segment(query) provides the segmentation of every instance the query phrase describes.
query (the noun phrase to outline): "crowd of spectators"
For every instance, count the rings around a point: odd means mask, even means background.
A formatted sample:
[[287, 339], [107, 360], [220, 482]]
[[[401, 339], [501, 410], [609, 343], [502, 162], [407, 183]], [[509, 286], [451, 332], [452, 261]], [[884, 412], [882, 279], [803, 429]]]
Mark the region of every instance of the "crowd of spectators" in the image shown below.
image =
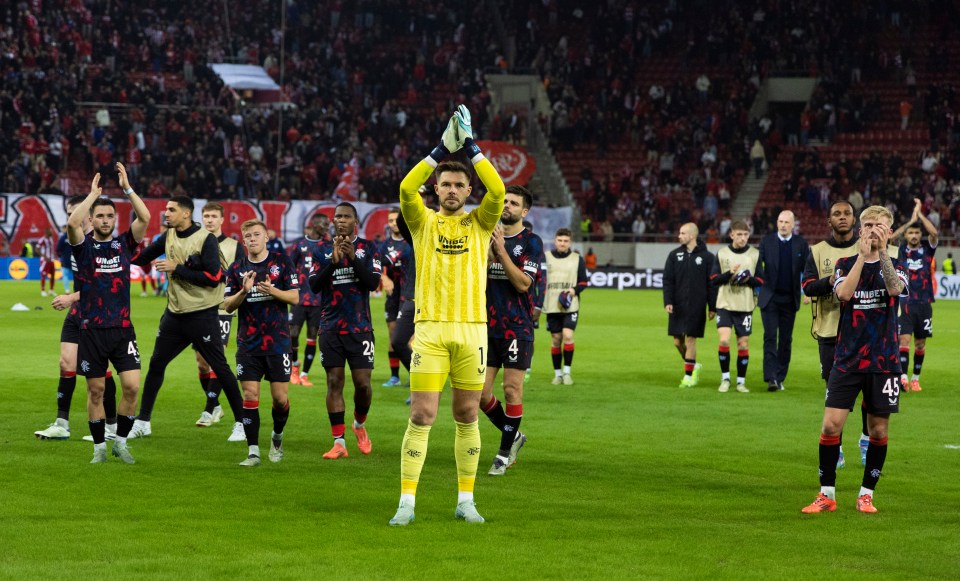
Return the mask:
[[[938, 155], [940, 167], [949, 166], [960, 137], [955, 91], [949, 84], [917, 86], [917, 67], [949, 67], [950, 52], [937, 42], [917, 47], [910, 34], [930, 21], [939, 35], [948, 35], [953, 2], [934, 0], [912, 8], [900, 2], [782, 2], [725, 0], [651, 3], [617, 0], [588, 4], [559, 0], [498, 2], [500, 18], [492, 18], [487, 5], [403, 0], [248, 1], [241, 11], [203, 2], [76, 0], [25, 0], [0, 6], [0, 178], [5, 191], [55, 191], [71, 168], [84, 177], [99, 169], [109, 176], [111, 161], [124, 160], [137, 187], [150, 197], [181, 193], [210, 198], [328, 199], [352, 160], [359, 166], [358, 198], [375, 202], [393, 200], [399, 180], [434, 142], [455, 102], [469, 103], [477, 125], [490, 136], [519, 141], [524, 119], [514, 113], [488, 120], [484, 73], [532, 68], [542, 77], [553, 111], [542, 122], [555, 148], [562, 153], [587, 142], [600, 160], [618, 145], [631, 148], [637, 161], [613, 171], [585, 166], [575, 195], [584, 213], [586, 234], [602, 237], [672, 232], [688, 220], [723, 237], [733, 195], [747, 173], [762, 174], [786, 144], [806, 145], [812, 137], [831, 143], [838, 134], [867, 128], [885, 114], [877, 97], [862, 89], [867, 79], [893, 79], [910, 87], [911, 104], [935, 140], [948, 146]], [[772, 111], [752, 121], [749, 113], [762, 80], [772, 74], [817, 75], [822, 79], [802, 114]], [[216, 62], [257, 63], [282, 84], [284, 108], [254, 103], [254, 96], [228, 89], [206, 64]], [[868, 182], [856, 179], [857, 163], [843, 164], [844, 179], [830, 180], [826, 199], [847, 195], [850, 187], [883, 200], [900, 190], [901, 175]], [[823, 204], [822, 179], [808, 177], [806, 149], [791, 183], [799, 200]], [[668, 75], [651, 78], [649, 64], [660, 61], [676, 68]], [[500, 22], [516, 50], [503, 50]], [[953, 177], [947, 174], [944, 189], [952, 192]], [[893, 30], [897, 42], [882, 39]]]
[[[921, 23], [934, 22], [937, 36], [950, 32], [941, 23], [956, 10], [951, 2], [935, 1], [912, 7], [896, 1], [875, 3], [816, 0], [807, 2], [723, 1], [650, 4], [615, 0], [586, 6], [559, 1], [513, 4], [518, 66], [533, 68], [543, 79], [553, 106], [553, 116], [546, 126], [556, 149], [562, 152], [584, 142], [595, 144], [596, 159], [602, 159], [612, 144], [626, 144], [640, 151], [640, 161], [597, 179], [582, 179], [579, 191], [574, 188], [584, 219], [583, 228], [597, 238], [642, 232], [674, 232], [688, 219], [699, 223], [703, 232], [724, 234], [730, 190], [736, 190], [744, 173], [753, 170], [760, 176], [785, 145], [806, 146], [814, 138], [830, 144], [841, 133], [858, 132], [886, 118], [879, 96], [866, 89], [865, 80], [892, 80], [912, 88], [909, 96], [928, 122], [933, 135], [960, 129], [954, 122], [951, 87], [937, 87], [916, 96], [918, 51], [926, 51], [926, 66], [933, 71], [949, 62], [949, 51], [937, 42], [918, 48], [911, 36]], [[817, 76], [820, 80], [804, 110], [772, 110], [750, 122], [749, 110], [764, 78], [769, 76]], [[648, 75], [650, 62], [659, 60], [675, 65], [675, 73], [668, 83]], [[762, 235], [770, 221], [761, 220]]]
[[[329, 198], [347, 164], [355, 158], [360, 166], [359, 197], [373, 201], [392, 200], [401, 176], [433, 145], [455, 103], [466, 102], [474, 109], [476, 125], [483, 127], [488, 98], [483, 85], [482, 61], [494, 63], [497, 50], [490, 43], [489, 19], [481, 18], [482, 7], [397, 0], [383, 2], [330, 0], [248, 1], [241, 10], [225, 11], [219, 3], [148, 0], [129, 4], [96, 0], [36, 0], [0, 7], [0, 75], [0, 157], [4, 190], [34, 193], [56, 188], [71, 159], [86, 175], [119, 159], [127, 163], [136, 186], [152, 197], [181, 191], [200, 197]], [[280, 82], [281, 38], [285, 38], [282, 87], [284, 99], [293, 105], [282, 112], [274, 106], [252, 106], [251, 97], [226, 88], [206, 63], [227, 62], [258, 64]], [[281, 36], [281, 6], [286, 6], [285, 37]]]

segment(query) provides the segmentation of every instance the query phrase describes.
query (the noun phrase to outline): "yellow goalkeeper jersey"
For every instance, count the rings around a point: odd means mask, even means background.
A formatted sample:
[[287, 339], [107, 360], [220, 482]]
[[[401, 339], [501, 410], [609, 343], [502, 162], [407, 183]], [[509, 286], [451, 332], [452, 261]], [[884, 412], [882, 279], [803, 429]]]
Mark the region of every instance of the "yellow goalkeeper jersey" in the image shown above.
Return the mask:
[[487, 259], [491, 233], [502, 215], [505, 193], [504, 184], [492, 164], [484, 158], [473, 166], [488, 191], [479, 206], [470, 212], [455, 216], [444, 216], [424, 205], [418, 190], [435, 168], [424, 159], [408, 173], [400, 185], [400, 207], [413, 239], [416, 262], [415, 321], [433, 321], [467, 323], [483, 323], [487, 322], [486, 303]]

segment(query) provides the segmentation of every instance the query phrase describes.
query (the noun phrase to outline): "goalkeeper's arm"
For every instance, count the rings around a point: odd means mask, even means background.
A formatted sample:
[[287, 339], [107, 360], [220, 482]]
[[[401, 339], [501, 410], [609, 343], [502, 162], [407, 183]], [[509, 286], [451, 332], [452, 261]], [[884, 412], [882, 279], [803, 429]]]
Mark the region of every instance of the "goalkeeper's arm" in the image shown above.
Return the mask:
[[458, 142], [455, 127], [456, 119], [452, 116], [443, 133], [440, 144], [435, 147], [428, 156], [419, 162], [403, 179], [400, 186], [400, 205], [401, 213], [411, 232], [416, 232], [421, 229], [426, 209], [419, 192], [420, 187], [425, 183], [439, 163], [451, 153], [459, 150], [462, 144]]

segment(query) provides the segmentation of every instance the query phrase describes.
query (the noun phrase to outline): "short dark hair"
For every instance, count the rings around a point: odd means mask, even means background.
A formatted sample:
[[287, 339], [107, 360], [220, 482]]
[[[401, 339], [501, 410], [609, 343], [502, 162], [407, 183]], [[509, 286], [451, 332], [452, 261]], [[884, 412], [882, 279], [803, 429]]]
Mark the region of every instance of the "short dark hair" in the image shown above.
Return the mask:
[[573, 238], [572, 237], [572, 231], [568, 228], [560, 228], [556, 231], [555, 236], [556, 237], [554, 238], [564, 236]]
[[87, 197], [83, 195], [72, 195], [66, 202], [66, 206], [76, 206], [83, 202]]
[[525, 187], [518, 185], [511, 185], [506, 188], [506, 193], [516, 195], [522, 197], [523, 201], [522, 206], [525, 210], [531, 208], [533, 203], [533, 198], [530, 192]]
[[209, 202], [202, 208], [201, 213], [205, 213], [209, 211], [215, 211], [220, 213], [221, 217], [225, 216], [224, 208], [222, 205], [216, 202]]
[[735, 231], [748, 231], [749, 233], [750, 228], [746, 222], [742, 220], [734, 221], [730, 227], [730, 232]]
[[921, 234], [923, 230], [923, 229], [920, 222], [918, 221], [914, 221], [916, 222], [911, 223], [906, 227], [904, 231], [915, 229], [921, 230]]
[[100, 206], [108, 206], [116, 210], [116, 206], [114, 202], [110, 199], [105, 197], [99, 197], [94, 202], [90, 209], [90, 216], [94, 215], [96, 208]]
[[170, 201], [175, 203], [183, 209], [189, 210], [190, 212], [194, 212], [194, 203], [192, 199], [188, 196], [175, 196], [170, 199]]
[[354, 214], [355, 218], [355, 219], [359, 220], [359, 216], [356, 207], [352, 204], [348, 202], [341, 202], [335, 207], [338, 208], [343, 207], [347, 207], [351, 209]]
[[845, 204], [849, 206], [850, 206], [851, 210], [855, 212], [855, 208], [854, 208], [852, 203], [847, 200], [838, 200], [832, 203], [829, 210], [832, 214], [833, 207], [834, 207], [841, 204]]
[[388, 211], [388, 215], [393, 214], [398, 214], [400, 213], [400, 209], [397, 207], [391, 207]]
[[461, 173], [466, 176], [468, 181], [470, 180], [471, 174], [467, 166], [462, 163], [455, 161], [445, 161], [436, 166], [435, 174], [438, 179], [440, 175], [445, 172], [450, 172]]

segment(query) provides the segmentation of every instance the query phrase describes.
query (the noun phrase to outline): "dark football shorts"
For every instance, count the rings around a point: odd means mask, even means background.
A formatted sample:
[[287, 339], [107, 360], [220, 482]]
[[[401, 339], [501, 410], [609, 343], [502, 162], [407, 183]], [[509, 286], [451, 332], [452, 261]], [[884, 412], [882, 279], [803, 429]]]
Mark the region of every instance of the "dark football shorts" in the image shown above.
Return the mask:
[[529, 368], [532, 359], [533, 347], [533, 342], [518, 339], [488, 338], [488, 352], [486, 365], [490, 368], [498, 369], [502, 367], [506, 369], [520, 369], [525, 370]]
[[236, 372], [239, 381], [254, 381], [258, 382], [264, 379], [270, 382], [289, 382], [291, 373], [292, 364], [289, 353], [279, 354], [245, 354], [237, 353], [236, 358], [237, 365]]
[[391, 336], [391, 348], [395, 350], [401, 350], [408, 345], [415, 332], [415, 324], [414, 320], [415, 314], [415, 304], [412, 299], [401, 301], [399, 310], [396, 321], [397, 323]]
[[717, 314], [717, 328], [728, 328], [733, 327], [736, 337], [750, 336], [752, 332], [752, 324], [753, 312], [743, 312], [731, 311], [724, 309], [718, 309]]
[[575, 330], [578, 322], [578, 312], [573, 312], [571, 313], [551, 313], [547, 314], [547, 329], [551, 334], [556, 333], [562, 333], [563, 329]]
[[288, 320], [290, 325], [299, 330], [306, 321], [307, 329], [318, 329], [321, 319], [321, 307], [317, 306], [302, 306], [298, 305], [291, 308]]
[[890, 414], [899, 412], [900, 378], [898, 374], [890, 373], [857, 373], [841, 372], [834, 369], [827, 380], [827, 389], [825, 401], [825, 407], [841, 409], [853, 409], [858, 393], [863, 393], [864, 406], [870, 414]]
[[704, 333], [706, 322], [706, 309], [683, 313], [677, 313], [676, 311], [668, 316], [668, 334], [675, 337], [680, 336], [688, 336], [700, 338], [704, 337]]
[[132, 327], [102, 328], [85, 329], [81, 334], [78, 348], [77, 369], [77, 374], [90, 378], [105, 377], [108, 366], [111, 362], [118, 373], [133, 370], [139, 370], [141, 366], [135, 331]]
[[225, 347], [229, 345], [232, 326], [233, 316], [228, 314], [226, 315], [222, 313], [218, 315], [222, 342]]
[[899, 326], [898, 334], [903, 335], [910, 335], [919, 339], [928, 338], [933, 336], [932, 323], [932, 305], [928, 303], [908, 303], [904, 302], [902, 308], [902, 312], [898, 320]]
[[832, 371], [836, 347], [836, 341], [835, 337], [830, 339], [822, 339], [818, 341], [818, 345], [820, 360], [821, 376], [824, 380], [828, 379], [831, 371]]
[[62, 326], [60, 342], [78, 344], [80, 341], [80, 337], [81, 333], [79, 317], [68, 312], [67, 316], [65, 318]]
[[375, 349], [374, 342], [374, 336], [372, 332], [368, 332], [352, 334], [339, 334], [335, 332], [325, 332], [320, 335], [319, 347], [320, 363], [325, 369], [332, 368], [343, 368], [347, 362], [351, 370], [362, 369], [373, 369]]
[[386, 322], [396, 322], [400, 308], [400, 292], [395, 291], [387, 296], [385, 302], [385, 314]]

